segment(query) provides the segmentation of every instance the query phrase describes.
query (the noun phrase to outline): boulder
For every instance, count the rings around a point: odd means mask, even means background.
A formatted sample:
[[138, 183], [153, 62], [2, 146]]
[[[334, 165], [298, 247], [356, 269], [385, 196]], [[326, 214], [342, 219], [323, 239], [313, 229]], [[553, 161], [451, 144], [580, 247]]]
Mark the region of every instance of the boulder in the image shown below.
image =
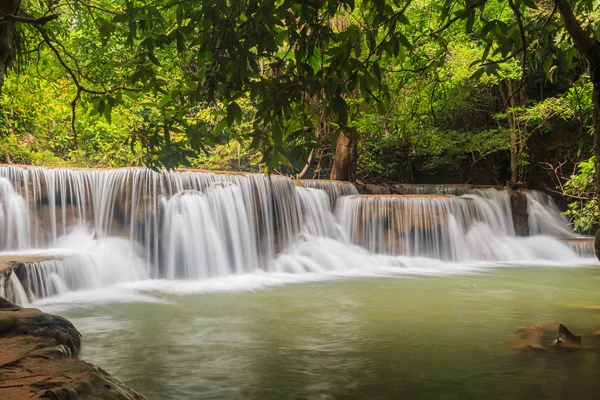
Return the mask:
[[140, 400], [145, 398], [127, 387], [103, 370], [73, 357], [80, 348], [81, 342], [81, 335], [69, 321], [61, 317], [45, 313], [33, 308], [22, 308], [0, 297], [0, 398], [5, 400], [39, 398], [62, 400], [80, 399], [131, 400]]

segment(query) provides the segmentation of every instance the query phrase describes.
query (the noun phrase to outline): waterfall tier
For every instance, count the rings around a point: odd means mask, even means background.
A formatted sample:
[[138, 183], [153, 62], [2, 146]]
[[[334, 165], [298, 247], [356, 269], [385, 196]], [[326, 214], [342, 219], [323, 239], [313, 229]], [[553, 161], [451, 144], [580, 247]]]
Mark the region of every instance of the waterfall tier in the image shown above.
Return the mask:
[[527, 192], [525, 214], [532, 237], [519, 239], [515, 233], [514, 208], [509, 191], [495, 187], [431, 185], [400, 185], [395, 188], [404, 195], [360, 195], [353, 184], [345, 182], [306, 180], [296, 181], [280, 176], [267, 177], [259, 174], [231, 174], [191, 171], [172, 172], [133, 168], [109, 170], [54, 169], [0, 165], [0, 257], [33, 256], [47, 257], [11, 266], [14, 273], [2, 276], [1, 290], [24, 303], [68, 291], [94, 289], [116, 284], [150, 279], [193, 280], [252, 273], [257, 271], [294, 273], [408, 267], [411, 256], [451, 262], [545, 260], [566, 261], [589, 255], [589, 240], [560, 242], [540, 235], [550, 235], [571, 239], [576, 238], [552, 200], [541, 192]]

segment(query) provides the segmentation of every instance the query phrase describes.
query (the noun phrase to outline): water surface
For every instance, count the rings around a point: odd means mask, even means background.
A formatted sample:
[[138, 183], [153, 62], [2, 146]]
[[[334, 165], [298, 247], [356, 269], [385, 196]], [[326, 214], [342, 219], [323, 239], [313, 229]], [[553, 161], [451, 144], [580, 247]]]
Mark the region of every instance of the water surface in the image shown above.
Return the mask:
[[[336, 280], [279, 286], [252, 291], [193, 293], [188, 282], [184, 294], [177, 294], [177, 283], [171, 284], [169, 292], [149, 290], [116, 303], [101, 301], [55, 309], [75, 324], [84, 335], [81, 358], [104, 368], [139, 392], [155, 399], [383, 399], [408, 398], [435, 399], [529, 399], [599, 398], [600, 341], [589, 335], [600, 328], [600, 312], [591, 306], [600, 305], [600, 268], [503, 267], [468, 275], [395, 277]], [[559, 322], [584, 335], [585, 348], [578, 351], [510, 351], [511, 334], [523, 324]], [[53, 310], [49, 302], [41, 307]]]

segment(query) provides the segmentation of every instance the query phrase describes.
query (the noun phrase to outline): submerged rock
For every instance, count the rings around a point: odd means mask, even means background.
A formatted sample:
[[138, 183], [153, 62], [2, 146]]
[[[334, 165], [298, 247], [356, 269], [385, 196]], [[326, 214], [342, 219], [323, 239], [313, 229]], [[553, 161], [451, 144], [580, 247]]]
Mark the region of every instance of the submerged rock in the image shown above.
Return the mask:
[[75, 327], [66, 319], [31, 308], [22, 308], [0, 297], [0, 398], [5, 400], [16, 399], [42, 398], [62, 400], [79, 399], [133, 400], [145, 399], [141, 395], [130, 389], [101, 369], [72, 357], [80, 348], [81, 336]]
[[[511, 348], [516, 351], [532, 349], [535, 350], [543, 350], [550, 346], [569, 348], [577, 348], [581, 347], [581, 336], [572, 334], [564, 325], [552, 323], [553, 324], [540, 324], [523, 326], [514, 332], [511, 342]], [[555, 335], [558, 328], [558, 336]]]
[[552, 344], [556, 346], [568, 347], [572, 348], [581, 346], [581, 336], [575, 335], [568, 330], [564, 325], [560, 324], [559, 327], [559, 332], [558, 337], [554, 340]]

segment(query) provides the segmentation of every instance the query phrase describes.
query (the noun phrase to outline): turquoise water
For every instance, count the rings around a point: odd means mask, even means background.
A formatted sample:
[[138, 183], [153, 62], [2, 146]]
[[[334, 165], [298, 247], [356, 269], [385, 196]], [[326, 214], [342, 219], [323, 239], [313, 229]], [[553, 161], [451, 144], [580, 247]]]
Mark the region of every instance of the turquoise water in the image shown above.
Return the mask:
[[[133, 388], [154, 399], [390, 399], [409, 398], [432, 399], [591, 399], [600, 397], [600, 340], [591, 334], [600, 329], [600, 311], [593, 308], [600, 305], [600, 268], [503, 267], [469, 275], [348, 279], [292, 284], [251, 291], [201, 293], [152, 290], [145, 290], [146, 301], [88, 303], [63, 309], [59, 313], [72, 321], [84, 335], [81, 358], [100, 366]], [[510, 348], [512, 335], [521, 325], [561, 322], [575, 333], [583, 334], [584, 348], [576, 351], [542, 350], [515, 351]]]

